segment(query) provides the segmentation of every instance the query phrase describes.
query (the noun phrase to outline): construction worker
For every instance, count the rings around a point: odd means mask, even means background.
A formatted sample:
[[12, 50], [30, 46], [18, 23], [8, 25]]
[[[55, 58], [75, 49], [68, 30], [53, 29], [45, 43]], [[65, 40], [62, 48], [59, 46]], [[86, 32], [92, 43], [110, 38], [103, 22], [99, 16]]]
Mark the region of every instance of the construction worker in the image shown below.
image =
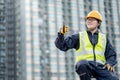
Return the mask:
[[81, 80], [91, 80], [91, 76], [92, 77], [96, 78], [96, 80], [118, 80], [118, 78], [114, 75], [113, 66], [117, 63], [116, 60], [116, 53], [113, 48], [105, 34], [101, 33], [99, 29], [100, 29], [101, 24], [102, 20], [102, 16], [101, 15], [98, 11], [94, 10], [87, 15], [85, 19], [86, 19], [86, 23], [88, 30], [77, 33], [79, 34], [74, 34], [66, 38], [64, 38], [64, 34], [69, 30], [67, 25], [66, 25], [62, 28], [60, 28], [60, 30], [56, 39], [55, 42], [56, 47], [63, 51], [67, 51], [69, 49], [75, 49], [76, 51], [76, 66], [75, 66], [77, 74], [79, 75], [80, 79]]

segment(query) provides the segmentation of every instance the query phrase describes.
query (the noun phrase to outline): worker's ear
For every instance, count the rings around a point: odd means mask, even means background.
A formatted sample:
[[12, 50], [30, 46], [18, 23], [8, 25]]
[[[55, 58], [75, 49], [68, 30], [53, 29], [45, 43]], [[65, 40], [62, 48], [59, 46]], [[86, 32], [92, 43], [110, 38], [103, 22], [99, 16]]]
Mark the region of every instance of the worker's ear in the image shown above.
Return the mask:
[[99, 21], [98, 24], [99, 27], [101, 25], [101, 21]]
[[101, 21], [98, 21], [98, 29], [100, 29], [101, 23]]

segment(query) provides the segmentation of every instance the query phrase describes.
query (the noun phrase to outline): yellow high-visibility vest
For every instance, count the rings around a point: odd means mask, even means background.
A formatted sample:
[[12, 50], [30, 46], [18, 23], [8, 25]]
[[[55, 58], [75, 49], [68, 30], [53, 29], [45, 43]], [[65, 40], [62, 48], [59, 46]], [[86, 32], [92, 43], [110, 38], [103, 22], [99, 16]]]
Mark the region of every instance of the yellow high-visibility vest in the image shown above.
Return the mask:
[[[76, 52], [76, 63], [80, 61], [81, 60], [95, 61], [94, 60], [94, 54], [95, 51], [96, 62], [98, 62], [104, 64], [105, 64], [105, 60], [106, 62], [104, 54], [105, 53], [106, 45], [106, 35], [100, 32], [98, 34], [98, 42], [95, 46], [93, 50], [93, 46], [89, 39], [88, 35], [86, 31], [83, 32], [79, 32], [79, 44], [80, 46], [78, 50], [76, 50], [77, 54]], [[94, 52], [92, 51], [94, 50]]]

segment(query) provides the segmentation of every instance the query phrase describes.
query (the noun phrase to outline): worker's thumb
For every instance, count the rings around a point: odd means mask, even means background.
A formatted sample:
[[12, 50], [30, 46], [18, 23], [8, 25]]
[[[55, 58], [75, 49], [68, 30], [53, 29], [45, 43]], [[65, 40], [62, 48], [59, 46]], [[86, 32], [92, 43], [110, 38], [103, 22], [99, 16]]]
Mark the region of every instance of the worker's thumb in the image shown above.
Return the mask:
[[64, 34], [63, 29], [64, 28], [60, 28], [60, 33], [63, 34]]

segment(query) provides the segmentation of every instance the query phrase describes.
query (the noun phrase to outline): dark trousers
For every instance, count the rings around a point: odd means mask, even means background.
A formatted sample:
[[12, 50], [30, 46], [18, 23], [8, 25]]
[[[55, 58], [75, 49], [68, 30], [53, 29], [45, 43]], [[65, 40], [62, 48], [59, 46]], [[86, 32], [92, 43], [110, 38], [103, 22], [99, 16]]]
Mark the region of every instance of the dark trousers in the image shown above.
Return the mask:
[[83, 60], [79, 62], [76, 64], [76, 71], [80, 78], [80, 80], [91, 80], [91, 77], [95, 77], [96, 79], [97, 80], [119, 80], [114, 74], [113, 72], [108, 71], [106, 67], [103, 67], [105, 66], [101, 64], [93, 61], [89, 61]]

